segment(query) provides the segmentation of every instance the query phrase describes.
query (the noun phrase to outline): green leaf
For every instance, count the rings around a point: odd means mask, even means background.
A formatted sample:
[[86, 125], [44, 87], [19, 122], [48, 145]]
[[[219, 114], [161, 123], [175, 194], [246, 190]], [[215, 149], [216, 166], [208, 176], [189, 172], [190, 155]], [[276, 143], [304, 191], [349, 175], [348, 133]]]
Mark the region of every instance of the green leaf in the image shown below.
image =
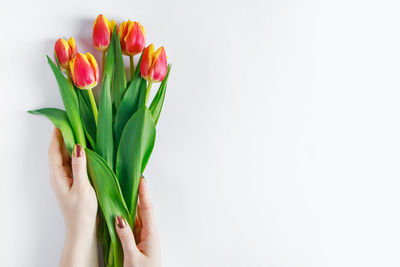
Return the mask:
[[75, 86], [75, 91], [78, 98], [79, 105], [79, 109], [82, 122], [84, 126], [83, 128], [86, 136], [90, 144], [95, 151], [96, 145], [95, 141], [96, 135], [96, 125], [88, 94], [87, 90], [82, 90], [76, 87]]
[[115, 119], [114, 131], [115, 135], [115, 142], [116, 146], [118, 146], [121, 135], [124, 128], [127, 122], [131, 117], [138, 109], [138, 102], [140, 87], [142, 80], [141, 76], [137, 75], [131, 83], [129, 87], [128, 87], [117, 112]]
[[114, 162], [114, 143], [112, 121], [112, 103], [111, 96], [109, 79], [107, 73], [104, 79], [103, 86], [100, 99], [99, 112], [98, 118], [97, 135], [96, 141], [97, 147], [97, 152], [101, 155], [113, 170]]
[[89, 134], [86, 129], [85, 127], [84, 129], [85, 135], [90, 145], [89, 149], [90, 148], [94, 150], [96, 150], [96, 145], [95, 141]]
[[111, 258], [113, 262], [113, 266], [122, 266], [123, 254], [121, 245], [115, 229], [115, 224], [114, 224], [116, 216], [122, 216], [127, 220], [132, 228], [132, 220], [130, 216], [121, 192], [119, 184], [115, 175], [104, 159], [95, 152], [89, 149], [86, 149], [88, 172], [97, 195], [97, 199], [105, 220], [110, 237], [110, 248], [112, 248], [112, 254]]
[[117, 109], [118, 109], [121, 100], [126, 88], [126, 81], [124, 65], [123, 58], [121, 50], [119, 38], [115, 38], [114, 45], [115, 43], [115, 64], [114, 81], [113, 85], [114, 99]]
[[114, 73], [115, 59], [115, 40], [118, 40], [119, 43], [118, 31], [115, 25], [111, 39], [109, 48], [108, 48], [105, 61], [103, 79], [103, 84], [104, 82], [105, 76], [107, 75], [109, 79], [109, 87], [111, 88], [113, 73]]
[[68, 151], [70, 155], [73, 150], [75, 143], [75, 139], [74, 134], [67, 116], [66, 112], [62, 110], [55, 108], [43, 108], [41, 109], [28, 111], [29, 114], [43, 115], [50, 119], [55, 126], [57, 128], [61, 131], [64, 139], [64, 142]]
[[155, 122], [156, 126], [162, 109], [165, 97], [167, 85], [168, 78], [171, 67], [169, 63], [168, 68], [166, 75], [159, 88], [149, 108], [151, 112]]
[[81, 146], [86, 147], [86, 143], [85, 136], [79, 112], [79, 106], [78, 99], [75, 92], [71, 81], [67, 80], [60, 70], [47, 55], [48, 62], [54, 74], [57, 81], [67, 115], [75, 135], [77, 141]]
[[106, 220], [105, 220], [103, 212], [102, 213], [101, 208], [98, 213], [99, 222], [97, 232], [97, 236], [99, 240], [102, 247], [104, 261], [108, 261], [108, 256], [107, 256], [109, 251], [110, 235], [108, 231]]
[[54, 50], [54, 56], [56, 63], [57, 68], [61, 70], [61, 68], [57, 55], [56, 57], [56, 53]]
[[140, 56], [139, 60], [136, 66], [135, 73], [135, 77], [139, 74], [140, 70], [140, 66], [143, 54], [143, 50]]
[[147, 82], [143, 77], [142, 80], [140, 88], [138, 104], [138, 109], [145, 105], [146, 93], [147, 86]]
[[119, 180], [125, 201], [130, 212], [131, 217], [135, 219], [139, 183], [141, 176], [153, 150], [156, 132], [153, 118], [147, 107], [143, 106], [130, 118], [123, 131], [117, 153], [116, 166], [116, 173]]

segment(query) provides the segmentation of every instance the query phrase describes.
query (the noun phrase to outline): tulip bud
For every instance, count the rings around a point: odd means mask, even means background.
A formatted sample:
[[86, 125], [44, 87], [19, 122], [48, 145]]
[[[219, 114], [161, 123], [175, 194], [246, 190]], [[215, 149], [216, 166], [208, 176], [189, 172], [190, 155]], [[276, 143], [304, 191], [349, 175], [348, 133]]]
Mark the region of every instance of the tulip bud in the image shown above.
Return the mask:
[[133, 56], [142, 52], [145, 46], [145, 32], [143, 26], [137, 22], [133, 22], [129, 20], [120, 24], [119, 31], [119, 35], [122, 53], [129, 56]]
[[154, 52], [154, 48], [153, 43], [144, 49], [140, 66], [140, 71], [143, 78], [150, 82], [161, 82], [164, 78], [167, 72], [167, 63], [166, 54], [164, 48], [160, 47], [157, 51]]
[[68, 41], [68, 42], [64, 39], [61, 38], [56, 41], [54, 49], [55, 53], [55, 56], [63, 69], [67, 70], [69, 65], [70, 60], [77, 54], [77, 47], [74, 39], [71, 37]]
[[107, 18], [100, 14], [96, 19], [93, 26], [93, 44], [95, 48], [103, 52], [107, 50], [110, 44], [112, 32], [116, 24], [114, 20], [111, 21], [111, 22], [107, 20]]
[[87, 90], [92, 88], [97, 85], [99, 78], [99, 71], [97, 63], [95, 59], [92, 54], [88, 53], [85, 54], [79, 53], [70, 61], [70, 68], [71, 78], [74, 83], [78, 88]]

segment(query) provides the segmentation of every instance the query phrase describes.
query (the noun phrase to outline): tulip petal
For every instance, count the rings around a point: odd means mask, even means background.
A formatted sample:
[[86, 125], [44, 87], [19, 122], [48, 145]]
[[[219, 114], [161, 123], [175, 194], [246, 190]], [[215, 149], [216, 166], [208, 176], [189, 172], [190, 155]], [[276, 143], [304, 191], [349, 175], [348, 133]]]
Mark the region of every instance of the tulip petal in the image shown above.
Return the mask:
[[115, 27], [116, 25], [117, 27], [117, 23], [113, 20], [112, 19], [109, 23], [109, 28], [111, 32], [112, 33]]
[[161, 47], [154, 53], [153, 58], [153, 63], [151, 67], [150, 68], [153, 75], [152, 74], [152, 79], [157, 82], [161, 82], [164, 78], [167, 72], [167, 64], [166, 55], [165, 51], [163, 47]]
[[89, 53], [86, 53], [87, 58], [91, 65], [94, 72], [96, 83], [97, 85], [97, 81], [99, 80], [99, 70], [98, 65], [96, 60], [92, 54], [88, 52]]
[[77, 48], [76, 43], [74, 39], [75, 38], [70, 37], [72, 38], [69, 38], [68, 43], [70, 47], [71, 51], [70, 58], [71, 60], [77, 53]]
[[120, 43], [121, 49], [123, 52], [125, 49], [125, 47], [124, 36], [127, 24], [125, 21], [121, 23], [118, 30]]
[[124, 39], [123, 38], [126, 26], [127, 23], [125, 21], [121, 23], [118, 30], [120, 40]]
[[110, 43], [111, 33], [110, 27], [109, 26], [110, 24], [108, 20], [103, 15], [99, 15], [96, 19], [93, 26], [93, 44], [95, 48], [101, 51], [105, 51], [108, 47]]
[[145, 37], [141, 28], [140, 24], [136, 22], [134, 22], [129, 28], [128, 34], [126, 35], [124, 39], [126, 48], [126, 53], [130, 55], [135, 55], [141, 53], [144, 47], [145, 43]]
[[142, 60], [140, 66], [140, 71], [142, 76], [147, 80], [151, 79], [150, 78], [149, 71], [152, 64], [152, 56], [154, 52], [154, 46], [155, 45], [151, 44], [146, 48], [144, 50], [142, 56]]
[[123, 22], [120, 27], [119, 34], [122, 53], [126, 55], [133, 56], [138, 54], [142, 52], [145, 46], [145, 32], [143, 26], [136, 22], [128, 20], [127, 22]]
[[79, 53], [71, 60], [70, 65], [71, 77], [77, 87], [81, 89], [90, 89], [97, 85], [99, 73], [97, 63], [94, 58], [90, 53], [84, 54]]
[[138, 22], [138, 26], [139, 25], [141, 30], [142, 30], [143, 35], [145, 38], [145, 31], [144, 27], [140, 24]]
[[56, 41], [54, 49], [58, 60], [63, 69], [67, 69], [70, 58], [71, 49], [68, 43], [65, 39], [64, 39], [61, 38]]

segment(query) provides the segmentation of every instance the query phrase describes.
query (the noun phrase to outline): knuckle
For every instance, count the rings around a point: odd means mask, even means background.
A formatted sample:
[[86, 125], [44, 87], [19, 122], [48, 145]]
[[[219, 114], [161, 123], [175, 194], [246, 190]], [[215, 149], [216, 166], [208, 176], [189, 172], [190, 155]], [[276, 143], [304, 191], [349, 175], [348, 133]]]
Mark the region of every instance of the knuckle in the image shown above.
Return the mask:
[[82, 160], [78, 159], [73, 159], [71, 163], [72, 167], [76, 169], [83, 169], [84, 166], [84, 162]]
[[129, 244], [130, 239], [132, 239], [130, 231], [127, 229], [123, 229], [120, 233], [121, 241], [126, 243], [128, 246]]

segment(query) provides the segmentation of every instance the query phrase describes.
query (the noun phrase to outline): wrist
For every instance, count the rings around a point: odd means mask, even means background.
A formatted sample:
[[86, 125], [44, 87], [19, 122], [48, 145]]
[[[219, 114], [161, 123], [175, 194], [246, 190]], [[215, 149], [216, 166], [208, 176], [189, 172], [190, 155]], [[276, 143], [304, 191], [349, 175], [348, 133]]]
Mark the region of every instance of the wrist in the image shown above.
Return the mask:
[[84, 222], [79, 222], [75, 221], [66, 225], [66, 238], [75, 241], [73, 242], [78, 242], [84, 240], [89, 240], [93, 238], [96, 238], [96, 223], [95, 219], [90, 221]]
[[97, 244], [96, 229], [95, 225], [92, 227], [87, 227], [87, 226], [79, 228], [67, 228], [65, 241], [62, 259], [61, 263], [65, 263], [66, 264], [61, 266], [97, 266]]
[[73, 216], [68, 216], [65, 221], [66, 223], [66, 237], [75, 240], [83, 239], [87, 240], [87, 239], [91, 238], [96, 231], [96, 215], [92, 216], [91, 214], [90, 216], [84, 215], [85, 216], [80, 215], [77, 215]]
[[96, 228], [95, 224], [91, 225], [83, 225], [79, 226], [75, 225], [68, 226], [66, 230], [66, 242], [70, 242], [76, 244], [80, 244], [89, 243], [96, 239]]

